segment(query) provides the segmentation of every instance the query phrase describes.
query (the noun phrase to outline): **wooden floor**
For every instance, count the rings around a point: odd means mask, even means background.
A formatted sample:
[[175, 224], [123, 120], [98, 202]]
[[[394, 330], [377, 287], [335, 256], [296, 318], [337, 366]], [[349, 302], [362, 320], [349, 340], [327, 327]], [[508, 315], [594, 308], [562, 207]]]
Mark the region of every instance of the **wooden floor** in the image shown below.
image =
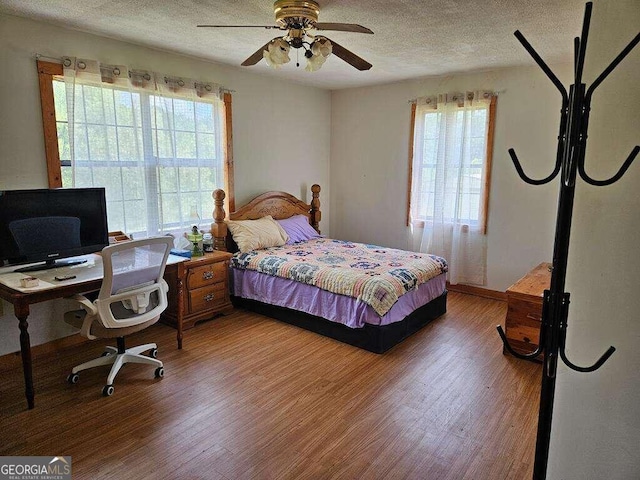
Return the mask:
[[104, 398], [99, 394], [108, 374], [104, 367], [83, 372], [78, 385], [69, 385], [64, 380], [71, 367], [100, 354], [105, 341], [90, 342], [33, 359], [37, 408], [27, 411], [21, 368], [0, 371], [0, 455], [72, 455], [73, 479], [405, 479], [531, 479], [537, 417], [540, 365], [503, 356], [495, 325], [502, 322], [507, 306], [502, 302], [450, 292], [447, 314], [383, 355], [373, 354], [259, 315], [242, 311], [201, 324], [186, 332], [184, 350], [176, 350], [174, 329], [160, 324], [130, 338], [129, 345], [156, 341], [166, 370], [164, 379], [153, 379], [153, 367], [127, 364], [116, 378], [114, 397]]

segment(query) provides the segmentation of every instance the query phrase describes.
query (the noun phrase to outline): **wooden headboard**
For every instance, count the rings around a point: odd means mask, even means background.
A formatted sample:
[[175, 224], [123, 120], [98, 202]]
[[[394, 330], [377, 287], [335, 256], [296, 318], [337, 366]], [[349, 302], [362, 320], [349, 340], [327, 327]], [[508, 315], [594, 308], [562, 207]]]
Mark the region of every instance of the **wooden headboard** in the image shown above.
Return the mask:
[[[229, 213], [229, 220], [255, 220], [270, 214], [276, 220], [288, 218], [294, 215], [302, 214], [308, 216], [310, 225], [320, 234], [319, 224], [321, 217], [319, 194], [321, 189], [319, 185], [315, 184], [311, 186], [312, 196], [312, 202], [308, 204], [285, 192], [274, 191], [263, 193], [235, 211]], [[226, 214], [224, 208], [225, 191], [218, 189], [213, 192], [214, 203], [213, 222], [211, 229], [214, 240], [214, 247], [218, 250], [228, 250], [228, 229], [225, 222]]]

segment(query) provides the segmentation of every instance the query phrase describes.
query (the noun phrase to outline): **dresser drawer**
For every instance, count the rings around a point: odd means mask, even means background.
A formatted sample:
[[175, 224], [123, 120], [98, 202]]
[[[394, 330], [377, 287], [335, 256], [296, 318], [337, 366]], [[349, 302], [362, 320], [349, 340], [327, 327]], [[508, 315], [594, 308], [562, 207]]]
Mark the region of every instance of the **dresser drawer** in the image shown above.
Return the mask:
[[216, 308], [228, 302], [228, 295], [226, 283], [222, 282], [189, 291], [189, 313], [196, 313]]
[[187, 277], [187, 286], [188, 290], [196, 289], [208, 285], [220, 282], [226, 282], [226, 278], [228, 273], [227, 268], [227, 261], [222, 261], [191, 268]]

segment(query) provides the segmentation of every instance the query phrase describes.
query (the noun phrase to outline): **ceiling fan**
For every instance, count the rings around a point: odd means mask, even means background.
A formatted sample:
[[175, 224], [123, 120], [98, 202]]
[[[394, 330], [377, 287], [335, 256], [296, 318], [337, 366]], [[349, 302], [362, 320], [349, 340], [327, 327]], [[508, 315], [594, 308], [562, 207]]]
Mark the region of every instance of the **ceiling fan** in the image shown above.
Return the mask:
[[274, 7], [276, 25], [263, 26], [247, 25], [197, 25], [197, 27], [224, 28], [255, 28], [276, 29], [286, 32], [284, 36], [276, 37], [261, 47], [240, 65], [245, 66], [251, 66], [257, 64], [263, 57], [270, 66], [277, 68], [291, 60], [288, 55], [290, 48], [304, 49], [304, 55], [307, 60], [306, 70], [314, 71], [320, 68], [328, 56], [332, 53], [359, 70], [368, 70], [373, 66], [360, 57], [335, 42], [322, 35], [317, 35], [314, 31], [341, 31], [359, 33], [374, 34], [371, 30], [358, 24], [318, 22], [319, 4], [313, 0], [275, 0]]

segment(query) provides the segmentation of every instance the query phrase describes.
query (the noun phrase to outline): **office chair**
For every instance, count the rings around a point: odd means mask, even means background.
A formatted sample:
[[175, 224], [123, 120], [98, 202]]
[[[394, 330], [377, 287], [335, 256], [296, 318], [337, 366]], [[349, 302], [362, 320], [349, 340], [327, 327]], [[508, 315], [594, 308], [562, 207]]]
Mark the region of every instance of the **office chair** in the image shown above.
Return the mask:
[[[141, 363], [156, 366], [155, 377], [160, 379], [164, 374], [163, 363], [157, 359], [157, 345], [153, 343], [126, 349], [124, 340], [125, 336], [144, 329], [158, 321], [161, 313], [166, 309], [168, 285], [164, 280], [163, 276], [169, 252], [173, 245], [173, 237], [159, 237], [125, 242], [104, 247], [102, 253], [104, 276], [102, 285], [96, 300], [92, 302], [84, 295], [76, 295], [70, 298], [80, 303], [83, 309], [65, 313], [66, 322], [81, 329], [80, 334], [90, 339], [103, 338], [116, 338], [117, 348], [108, 346], [102, 356], [74, 367], [67, 378], [68, 383], [76, 384], [79, 379], [78, 372], [98, 366], [113, 365], [102, 392], [103, 396], [111, 396], [114, 392], [113, 382], [117, 373], [125, 363]], [[150, 349], [150, 356], [141, 355]]]

